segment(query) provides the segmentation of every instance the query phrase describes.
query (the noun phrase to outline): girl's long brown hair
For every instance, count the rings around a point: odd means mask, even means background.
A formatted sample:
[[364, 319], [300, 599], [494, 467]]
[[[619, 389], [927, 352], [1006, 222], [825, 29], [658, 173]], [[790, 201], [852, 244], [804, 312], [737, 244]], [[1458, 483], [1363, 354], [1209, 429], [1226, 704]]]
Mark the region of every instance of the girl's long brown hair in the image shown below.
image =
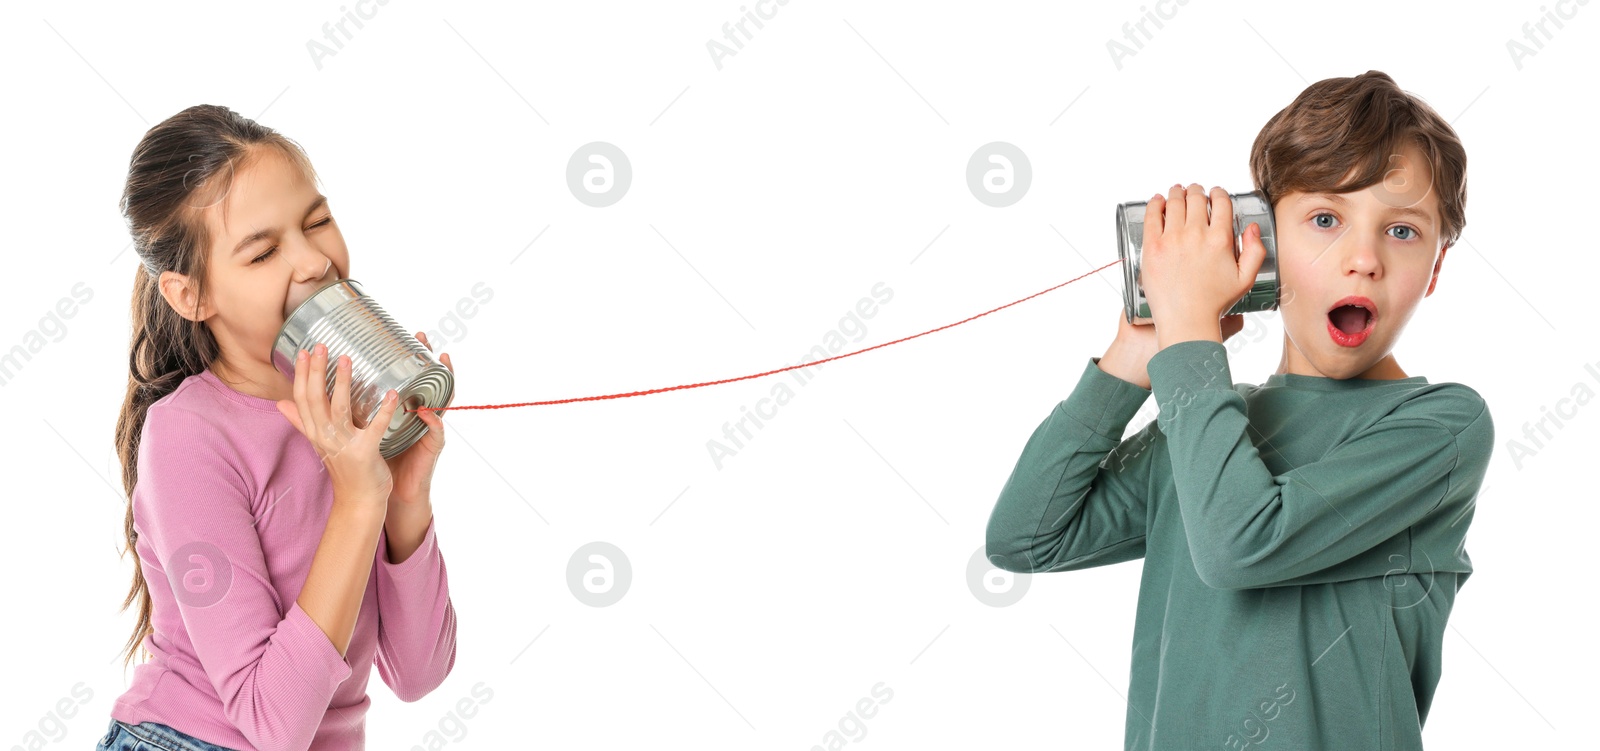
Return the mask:
[[133, 579], [122, 609], [138, 601], [138, 624], [122, 650], [126, 667], [151, 631], [152, 603], [136, 550], [137, 541], [132, 496], [137, 482], [140, 439], [150, 405], [175, 390], [184, 379], [205, 370], [220, 354], [219, 346], [206, 324], [181, 317], [160, 293], [160, 275], [168, 270], [188, 277], [201, 301], [205, 300], [210, 242], [203, 213], [211, 205], [223, 206], [235, 172], [249, 163], [262, 147], [275, 147], [315, 179], [309, 160], [296, 142], [225, 107], [199, 104], [181, 111], [147, 131], [134, 150], [120, 204], [142, 266], [135, 273], [132, 295], [128, 386], [114, 434], [127, 501], [124, 524], [127, 547], [122, 553], [135, 552]]

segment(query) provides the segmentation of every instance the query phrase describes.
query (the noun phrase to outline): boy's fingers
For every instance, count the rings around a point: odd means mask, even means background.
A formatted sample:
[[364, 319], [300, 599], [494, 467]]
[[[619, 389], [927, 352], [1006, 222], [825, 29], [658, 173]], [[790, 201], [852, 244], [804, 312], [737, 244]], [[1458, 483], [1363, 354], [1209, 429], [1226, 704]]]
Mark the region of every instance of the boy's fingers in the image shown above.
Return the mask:
[[1147, 249], [1152, 247], [1156, 238], [1160, 236], [1164, 227], [1164, 220], [1163, 216], [1165, 200], [1160, 194], [1155, 194], [1146, 204], [1143, 226], [1142, 248]]
[[1233, 212], [1231, 198], [1223, 188], [1214, 186], [1209, 193], [1210, 207], [1210, 216], [1209, 223], [1210, 231], [1220, 236], [1225, 235], [1231, 239], [1233, 224], [1232, 220]]
[[1239, 266], [1242, 276], [1253, 283], [1264, 262], [1266, 251], [1260, 235], [1261, 229], [1259, 223], [1253, 222], [1244, 229]]
[[1186, 191], [1181, 184], [1176, 184], [1169, 190], [1166, 202], [1165, 227], [1182, 227], [1186, 219], [1187, 203]]
[[1207, 227], [1208, 219], [1207, 196], [1203, 188], [1199, 184], [1195, 183], [1184, 188], [1186, 208], [1185, 221], [1196, 225], [1203, 231]]

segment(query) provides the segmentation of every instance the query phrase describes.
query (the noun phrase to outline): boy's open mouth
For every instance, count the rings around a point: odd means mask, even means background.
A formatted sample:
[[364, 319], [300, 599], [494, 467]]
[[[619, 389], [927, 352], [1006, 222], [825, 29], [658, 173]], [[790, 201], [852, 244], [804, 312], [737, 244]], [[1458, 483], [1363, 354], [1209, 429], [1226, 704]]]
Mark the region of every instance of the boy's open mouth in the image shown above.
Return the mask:
[[1377, 316], [1377, 308], [1370, 299], [1362, 296], [1347, 296], [1334, 304], [1327, 313], [1329, 334], [1341, 346], [1354, 347], [1364, 342], [1374, 327]]
[[1329, 317], [1336, 327], [1348, 334], [1354, 334], [1366, 328], [1367, 323], [1371, 316], [1369, 311], [1362, 307], [1351, 305], [1345, 305], [1330, 311]]

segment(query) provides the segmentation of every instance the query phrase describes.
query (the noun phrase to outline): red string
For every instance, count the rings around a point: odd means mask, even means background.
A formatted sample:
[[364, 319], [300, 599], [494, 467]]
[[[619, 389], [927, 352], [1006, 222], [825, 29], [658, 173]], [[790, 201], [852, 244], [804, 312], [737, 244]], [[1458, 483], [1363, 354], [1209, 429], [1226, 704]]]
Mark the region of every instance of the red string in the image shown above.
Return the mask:
[[[920, 333], [859, 350], [812, 362], [806, 362], [782, 368], [735, 378], [630, 392], [556, 400], [516, 403], [444, 407], [431, 409], [436, 412], [451, 410], [484, 409], [497, 409], [526, 406], [537, 406], [632, 397], [734, 382], [772, 375], [799, 368], [807, 368], [913, 339], [968, 322], [1050, 292], [1094, 274], [1122, 262], [1119, 259], [1070, 280], [1012, 302], [956, 322]], [[428, 408], [403, 410], [413, 412]]]

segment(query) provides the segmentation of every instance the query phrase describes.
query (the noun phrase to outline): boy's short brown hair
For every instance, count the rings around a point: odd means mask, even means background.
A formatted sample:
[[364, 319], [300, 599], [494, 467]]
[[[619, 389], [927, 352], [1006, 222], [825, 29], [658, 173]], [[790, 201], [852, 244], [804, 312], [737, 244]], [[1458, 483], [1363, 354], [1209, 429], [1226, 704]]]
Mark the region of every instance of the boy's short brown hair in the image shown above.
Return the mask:
[[1265, 124], [1253, 144], [1249, 163], [1255, 187], [1274, 202], [1291, 191], [1344, 193], [1378, 184], [1392, 167], [1391, 158], [1408, 142], [1417, 144], [1429, 162], [1441, 217], [1440, 238], [1447, 247], [1458, 240], [1465, 224], [1466, 156], [1460, 140], [1449, 124], [1421, 99], [1400, 89], [1393, 79], [1381, 71], [1371, 70], [1353, 78], [1328, 78], [1310, 85]]

